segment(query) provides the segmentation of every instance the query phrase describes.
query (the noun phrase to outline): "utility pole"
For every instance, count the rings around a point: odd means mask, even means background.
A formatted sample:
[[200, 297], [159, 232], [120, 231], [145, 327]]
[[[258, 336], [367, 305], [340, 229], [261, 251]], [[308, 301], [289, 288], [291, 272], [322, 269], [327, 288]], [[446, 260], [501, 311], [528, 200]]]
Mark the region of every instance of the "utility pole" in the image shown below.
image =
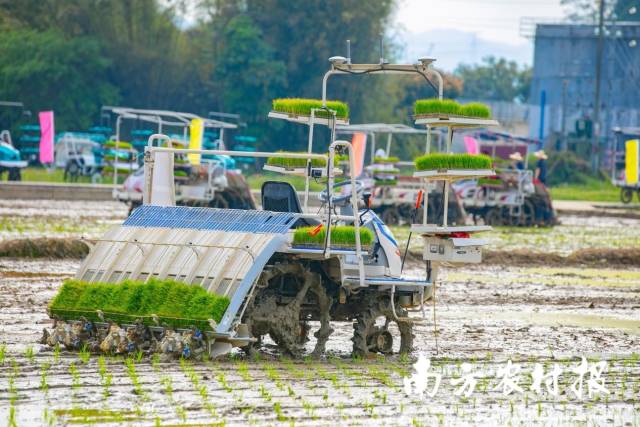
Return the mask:
[[600, 108], [601, 86], [602, 67], [604, 44], [604, 20], [605, 0], [599, 0], [599, 6], [598, 37], [597, 44], [596, 59], [595, 82], [595, 95], [594, 104], [593, 127], [591, 158], [592, 164], [592, 169], [595, 173], [598, 168], [598, 149], [600, 137]]
[[565, 78], [562, 82], [562, 108], [561, 121], [562, 119], [561, 128], [561, 151], [565, 152], [568, 151], [568, 142], [566, 132], [566, 120], [567, 98], [567, 94], [569, 81]]

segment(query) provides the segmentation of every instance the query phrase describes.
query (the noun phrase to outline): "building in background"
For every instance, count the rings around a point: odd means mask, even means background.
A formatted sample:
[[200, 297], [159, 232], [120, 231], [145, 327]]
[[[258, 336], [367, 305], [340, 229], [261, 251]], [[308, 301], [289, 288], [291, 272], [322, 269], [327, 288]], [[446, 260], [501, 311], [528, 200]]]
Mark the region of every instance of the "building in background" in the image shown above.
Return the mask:
[[[529, 133], [531, 137], [544, 139], [548, 143], [557, 144], [559, 148], [568, 146], [573, 150], [587, 153], [590, 149], [590, 140], [593, 130], [594, 103], [598, 29], [596, 25], [576, 24], [537, 24], [535, 34], [533, 78], [530, 95]], [[601, 137], [600, 146], [602, 153], [613, 138], [613, 128], [640, 126], [640, 22], [606, 22], [602, 69], [600, 115]]]

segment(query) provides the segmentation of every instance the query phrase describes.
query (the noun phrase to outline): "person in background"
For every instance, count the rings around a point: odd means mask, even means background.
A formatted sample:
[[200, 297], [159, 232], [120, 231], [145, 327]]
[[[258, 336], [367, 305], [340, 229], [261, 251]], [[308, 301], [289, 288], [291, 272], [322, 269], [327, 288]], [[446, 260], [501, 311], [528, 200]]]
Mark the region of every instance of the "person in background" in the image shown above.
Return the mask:
[[520, 170], [524, 170], [524, 160], [521, 154], [521, 153], [516, 151], [516, 152], [509, 154], [509, 158], [512, 162], [511, 161], [510, 169]]
[[534, 183], [537, 181], [541, 183], [546, 186], [547, 164], [546, 160], [549, 159], [544, 150], [540, 150], [533, 153], [537, 160], [535, 168], [534, 177]]
[[554, 222], [554, 215], [551, 203], [551, 199], [548, 191], [546, 187], [547, 167], [547, 161], [548, 157], [544, 150], [540, 150], [533, 153], [537, 160], [534, 173], [534, 186], [536, 194], [544, 200], [544, 205], [536, 204], [536, 218], [542, 221], [537, 224], [541, 226]]

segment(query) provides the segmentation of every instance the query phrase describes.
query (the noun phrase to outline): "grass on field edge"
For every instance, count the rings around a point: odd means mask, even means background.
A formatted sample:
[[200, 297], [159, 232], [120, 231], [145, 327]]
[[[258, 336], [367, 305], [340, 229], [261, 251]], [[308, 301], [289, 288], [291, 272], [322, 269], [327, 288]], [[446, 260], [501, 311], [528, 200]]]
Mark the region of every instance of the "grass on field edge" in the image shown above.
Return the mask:
[[549, 188], [552, 200], [574, 201], [603, 202], [611, 202], [620, 203], [620, 189], [614, 186], [608, 181], [600, 181], [594, 180], [584, 184], [567, 184], [555, 186]]

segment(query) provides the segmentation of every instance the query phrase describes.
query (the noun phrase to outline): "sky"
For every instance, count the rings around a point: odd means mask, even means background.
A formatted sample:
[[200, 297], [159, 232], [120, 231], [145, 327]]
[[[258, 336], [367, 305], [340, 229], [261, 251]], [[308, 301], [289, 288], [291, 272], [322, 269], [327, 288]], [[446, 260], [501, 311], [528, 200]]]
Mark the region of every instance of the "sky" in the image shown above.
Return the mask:
[[437, 59], [437, 66], [449, 71], [454, 69], [459, 63], [477, 63], [486, 55], [503, 56], [523, 64], [531, 64], [533, 60], [533, 42], [521, 35], [521, 18], [531, 18], [548, 21], [561, 21], [564, 15], [564, 9], [560, 4], [560, 0], [399, 0], [393, 29], [398, 35], [399, 41], [407, 45], [402, 60], [413, 61], [420, 56], [431, 56]]

